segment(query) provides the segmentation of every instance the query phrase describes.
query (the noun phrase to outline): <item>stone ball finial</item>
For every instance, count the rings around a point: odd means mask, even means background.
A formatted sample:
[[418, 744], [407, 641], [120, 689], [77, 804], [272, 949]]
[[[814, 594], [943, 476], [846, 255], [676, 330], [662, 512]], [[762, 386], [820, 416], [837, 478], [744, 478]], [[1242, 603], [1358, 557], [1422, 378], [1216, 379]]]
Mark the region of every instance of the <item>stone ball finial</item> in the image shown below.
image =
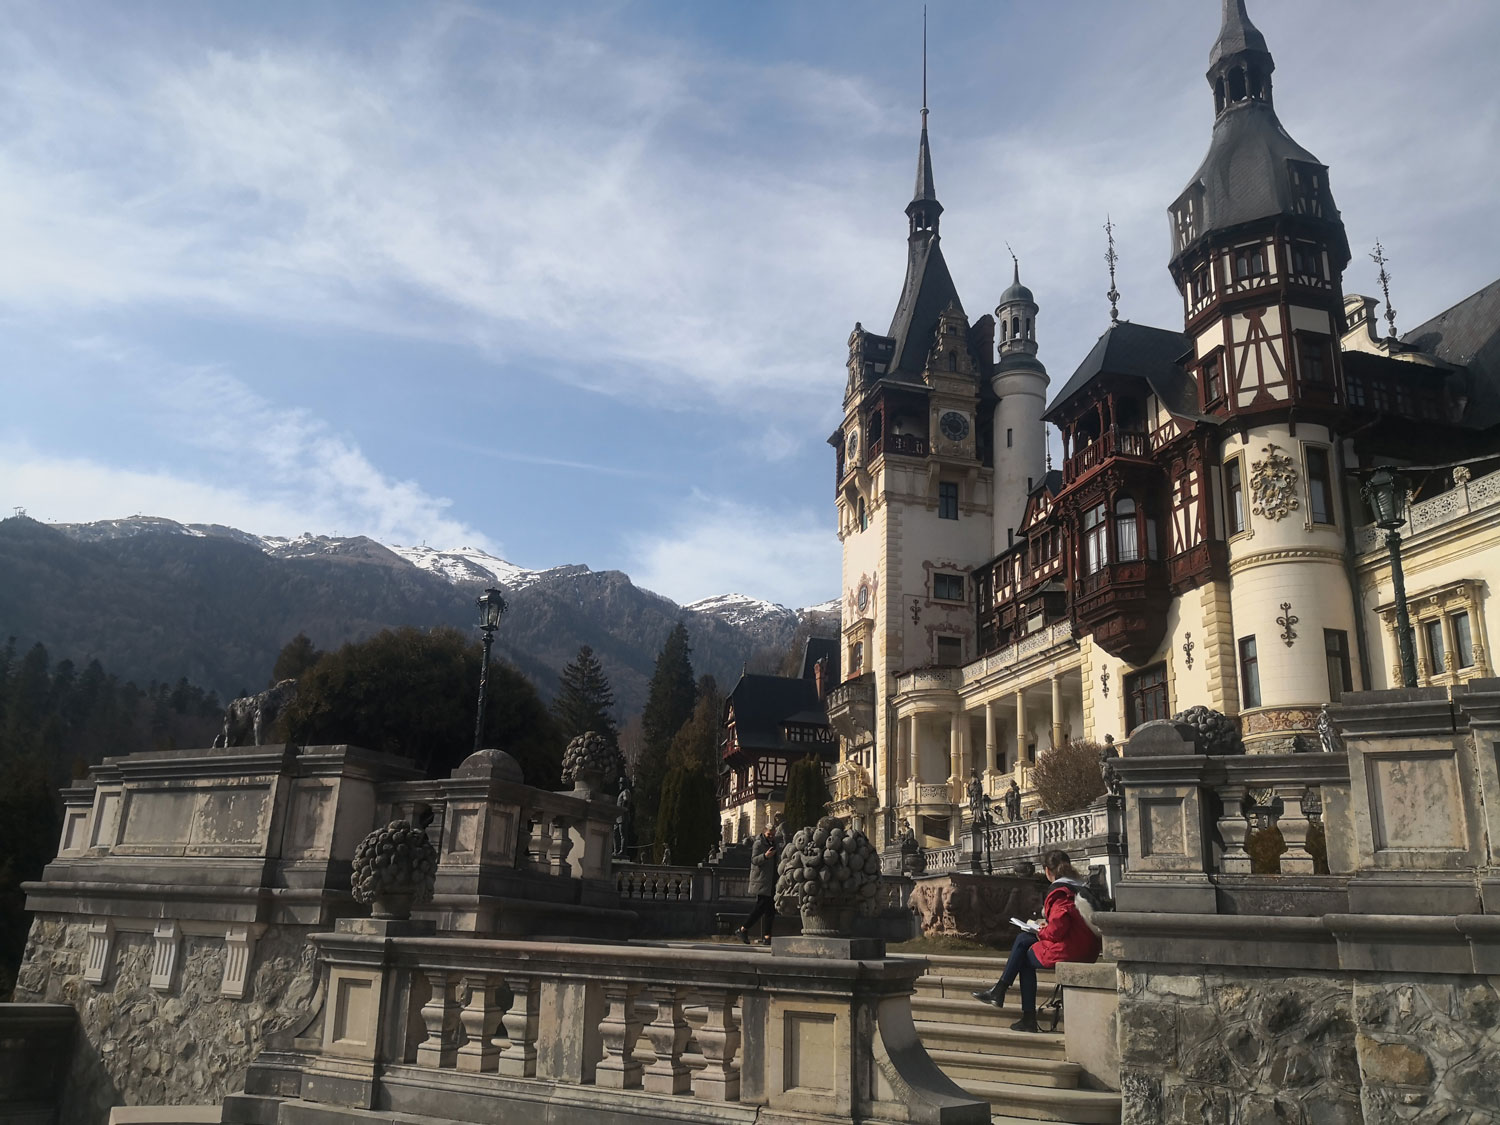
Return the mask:
[[782, 853], [778, 868], [776, 899], [778, 909], [796, 906], [802, 915], [804, 935], [845, 935], [857, 910], [871, 916], [879, 910], [878, 893], [881, 877], [881, 857], [864, 833], [848, 826], [843, 818], [823, 817], [815, 826], [799, 829]]
[[352, 893], [356, 901], [373, 906], [373, 918], [409, 919], [412, 907], [431, 900], [439, 857], [424, 829], [406, 820], [397, 820], [368, 834], [356, 848], [352, 866]]
[[524, 781], [523, 771], [516, 759], [508, 753], [497, 749], [485, 749], [476, 752], [467, 757], [452, 773], [453, 778], [487, 778], [520, 784]]

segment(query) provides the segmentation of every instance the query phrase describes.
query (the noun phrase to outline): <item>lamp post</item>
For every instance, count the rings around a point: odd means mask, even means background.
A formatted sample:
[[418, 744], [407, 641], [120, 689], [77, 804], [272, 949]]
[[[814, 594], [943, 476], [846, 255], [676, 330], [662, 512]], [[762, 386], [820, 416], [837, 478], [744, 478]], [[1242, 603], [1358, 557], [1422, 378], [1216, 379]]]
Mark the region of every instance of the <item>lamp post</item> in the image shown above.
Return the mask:
[[1413, 631], [1407, 607], [1400, 546], [1401, 538], [1398, 529], [1406, 524], [1406, 494], [1408, 482], [1389, 468], [1381, 466], [1363, 484], [1362, 492], [1374, 514], [1376, 525], [1386, 531], [1385, 541], [1389, 551], [1394, 599], [1397, 618], [1397, 636], [1404, 687], [1411, 688], [1418, 686]]
[[480, 611], [480, 625], [483, 635], [483, 650], [474, 741], [474, 753], [483, 749], [482, 743], [486, 703], [487, 679], [493, 635], [508, 606], [499, 590], [489, 587], [477, 600], [476, 604]]

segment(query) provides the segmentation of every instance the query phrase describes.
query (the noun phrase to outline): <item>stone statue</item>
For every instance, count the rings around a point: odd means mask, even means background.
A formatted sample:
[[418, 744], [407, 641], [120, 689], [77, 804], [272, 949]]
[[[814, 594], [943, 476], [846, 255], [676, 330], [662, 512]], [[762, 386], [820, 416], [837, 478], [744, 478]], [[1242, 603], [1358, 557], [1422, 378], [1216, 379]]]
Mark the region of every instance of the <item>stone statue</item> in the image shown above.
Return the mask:
[[1021, 793], [1016, 782], [1013, 778], [1009, 787], [1005, 793], [1003, 798], [1007, 819], [1012, 822], [1019, 821], [1021, 817]]
[[633, 831], [632, 787], [628, 775], [620, 773], [616, 801], [618, 811], [614, 832], [615, 838], [614, 857], [627, 859], [634, 844]]
[[1326, 753], [1336, 753], [1341, 754], [1345, 752], [1342, 736], [1333, 722], [1329, 710], [1329, 704], [1323, 704], [1316, 722], [1316, 728], [1320, 743], [1321, 750]]
[[250, 745], [259, 746], [264, 744], [264, 736], [269, 734], [283, 711], [296, 695], [297, 683], [296, 679], [286, 679], [255, 695], [242, 697], [230, 702], [225, 712], [223, 729], [212, 745], [215, 749]]
[[1110, 796], [1119, 797], [1123, 796], [1123, 784], [1113, 764], [1113, 760], [1119, 757], [1119, 748], [1114, 744], [1112, 736], [1107, 736], [1100, 753], [1100, 766], [1101, 776], [1107, 792]]
[[983, 806], [984, 800], [984, 788], [983, 783], [978, 776], [976, 770], [971, 769], [971, 775], [967, 787], [968, 804], [971, 816], [977, 819]]
[[903, 874], [914, 876], [925, 872], [925, 856], [912, 828], [909, 823], [903, 823], [898, 832], [898, 839]]

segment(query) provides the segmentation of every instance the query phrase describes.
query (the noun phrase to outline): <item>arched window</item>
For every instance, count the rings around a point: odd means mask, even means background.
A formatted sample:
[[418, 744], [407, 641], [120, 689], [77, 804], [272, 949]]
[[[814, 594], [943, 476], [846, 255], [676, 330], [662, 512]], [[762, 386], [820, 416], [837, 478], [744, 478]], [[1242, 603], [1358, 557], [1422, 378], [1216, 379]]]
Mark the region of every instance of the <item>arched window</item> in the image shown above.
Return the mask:
[[1236, 103], [1244, 100], [1246, 93], [1246, 84], [1245, 73], [1242, 68], [1236, 67], [1229, 72], [1229, 101]]
[[1019, 339], [1021, 332], [1021, 318], [1018, 316], [1012, 318], [1012, 336]]
[[958, 372], [958, 356], [956, 350], [951, 350], [948, 354], [948, 368], [949, 372]]
[[1225, 107], [1225, 86], [1223, 78], [1221, 77], [1215, 82], [1215, 101], [1216, 113], [1221, 113]]
[[1107, 538], [1108, 530], [1106, 507], [1102, 503], [1084, 513], [1083, 522], [1084, 531], [1085, 573], [1092, 574], [1099, 572], [1108, 562]]
[[862, 496], [857, 499], [857, 519], [860, 531], [868, 530], [868, 513], [865, 499]]
[[1134, 500], [1128, 497], [1122, 497], [1116, 502], [1115, 509], [1117, 560], [1123, 562], [1139, 560], [1141, 558], [1136, 504]]
[[1033, 323], [1032, 318], [1028, 317], [1025, 321], [1025, 327], [1026, 339], [1031, 340], [1033, 337]]

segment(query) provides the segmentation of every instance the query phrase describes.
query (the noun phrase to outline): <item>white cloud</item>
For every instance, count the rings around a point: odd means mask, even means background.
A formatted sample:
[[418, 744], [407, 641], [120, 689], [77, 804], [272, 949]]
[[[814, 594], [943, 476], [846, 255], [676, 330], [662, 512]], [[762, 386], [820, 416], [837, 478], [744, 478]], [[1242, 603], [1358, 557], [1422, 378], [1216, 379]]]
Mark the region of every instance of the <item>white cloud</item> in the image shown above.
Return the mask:
[[775, 511], [694, 492], [677, 522], [661, 535], [633, 537], [626, 546], [634, 561], [629, 570], [636, 584], [666, 595], [681, 604], [728, 592], [738, 592], [798, 608], [820, 603], [836, 594], [840, 547], [832, 527], [810, 511]]

